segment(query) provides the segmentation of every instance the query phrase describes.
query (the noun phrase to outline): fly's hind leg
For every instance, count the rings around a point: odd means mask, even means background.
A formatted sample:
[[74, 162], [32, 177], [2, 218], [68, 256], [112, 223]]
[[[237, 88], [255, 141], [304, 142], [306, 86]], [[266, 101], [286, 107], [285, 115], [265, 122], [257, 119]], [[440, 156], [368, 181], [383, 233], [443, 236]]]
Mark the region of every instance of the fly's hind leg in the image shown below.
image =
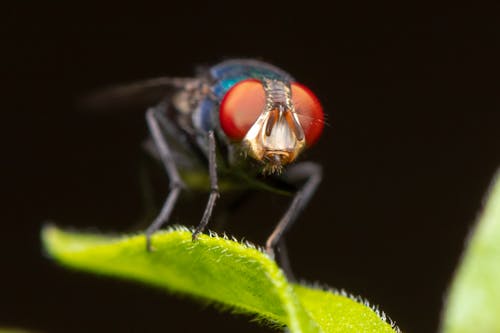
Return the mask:
[[302, 186], [296, 193], [289, 207], [269, 237], [266, 242], [266, 251], [272, 259], [275, 255], [275, 250], [279, 252], [281, 267], [289, 278], [293, 280], [293, 275], [291, 269], [283, 237], [286, 232], [294, 222], [304, 208], [309, 202], [316, 190], [322, 179], [322, 169], [320, 165], [312, 162], [303, 162], [290, 168], [284, 178], [291, 183], [296, 183], [306, 180]]
[[178, 198], [181, 191], [185, 186], [179, 175], [179, 173], [170, 149], [163, 134], [160, 123], [163, 122], [162, 107], [167, 107], [163, 104], [156, 107], [148, 109], [146, 116], [147, 123], [150, 133], [159, 155], [161, 161], [167, 173], [169, 180], [169, 193], [161, 209], [159, 214], [145, 232], [146, 238], [146, 247], [148, 251], [152, 251], [151, 240], [152, 234], [158, 230], [163, 224], [167, 222]]

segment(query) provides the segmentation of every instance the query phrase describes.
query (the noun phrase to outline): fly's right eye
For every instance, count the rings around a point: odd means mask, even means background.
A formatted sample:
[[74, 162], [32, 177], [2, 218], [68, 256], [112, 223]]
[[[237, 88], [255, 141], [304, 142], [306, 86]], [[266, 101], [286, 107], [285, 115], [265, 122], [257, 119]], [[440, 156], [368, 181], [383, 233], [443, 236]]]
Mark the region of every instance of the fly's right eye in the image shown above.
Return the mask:
[[254, 79], [247, 79], [236, 84], [228, 91], [221, 102], [219, 115], [221, 127], [226, 135], [232, 140], [238, 141], [243, 139], [251, 127], [264, 110], [266, 101], [266, 95], [262, 83]]

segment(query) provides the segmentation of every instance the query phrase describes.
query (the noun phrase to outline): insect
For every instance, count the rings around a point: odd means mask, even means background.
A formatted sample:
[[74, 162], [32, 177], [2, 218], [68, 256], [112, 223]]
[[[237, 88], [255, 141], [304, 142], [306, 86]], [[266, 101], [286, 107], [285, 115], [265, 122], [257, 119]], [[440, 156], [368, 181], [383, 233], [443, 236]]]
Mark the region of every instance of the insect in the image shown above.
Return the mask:
[[100, 103], [107, 100], [126, 101], [130, 97], [144, 95], [154, 90], [161, 96], [160, 102], [146, 111], [146, 119], [155, 154], [162, 163], [169, 178], [170, 190], [158, 215], [145, 232], [147, 249], [152, 250], [151, 236], [168, 221], [180, 194], [188, 185], [189, 175], [201, 172], [208, 176], [207, 189], [210, 193], [202, 218], [192, 235], [193, 241], [204, 230], [210, 219], [215, 204], [220, 195], [219, 180], [252, 188], [271, 189], [294, 194], [291, 203], [266, 242], [266, 252], [274, 258], [275, 249], [279, 248], [281, 265], [288, 265], [284, 247], [283, 236], [287, 230], [310, 200], [322, 178], [322, 170], [319, 164], [311, 162], [294, 163], [302, 151], [310, 147], [318, 140], [324, 125], [323, 109], [317, 97], [305, 86], [296, 82], [292, 76], [277, 67], [261, 61], [246, 59], [235, 59], [225, 61], [203, 70], [194, 78], [158, 78], [106, 90], [95, 96], [93, 102]]

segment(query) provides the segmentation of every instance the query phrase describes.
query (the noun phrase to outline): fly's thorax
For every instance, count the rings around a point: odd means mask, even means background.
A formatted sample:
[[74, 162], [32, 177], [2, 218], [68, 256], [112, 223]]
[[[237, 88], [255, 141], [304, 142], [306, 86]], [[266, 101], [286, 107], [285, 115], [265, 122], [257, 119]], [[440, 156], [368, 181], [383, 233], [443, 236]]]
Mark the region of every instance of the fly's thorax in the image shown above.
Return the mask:
[[243, 147], [248, 151], [248, 155], [255, 159], [264, 163], [264, 172], [273, 173], [281, 171], [284, 166], [294, 161], [299, 154], [305, 147], [305, 138], [303, 130], [296, 113], [291, 96], [291, 90], [289, 84], [278, 80], [264, 79], [262, 83], [266, 94], [266, 103], [263, 111], [249, 130], [242, 141]]

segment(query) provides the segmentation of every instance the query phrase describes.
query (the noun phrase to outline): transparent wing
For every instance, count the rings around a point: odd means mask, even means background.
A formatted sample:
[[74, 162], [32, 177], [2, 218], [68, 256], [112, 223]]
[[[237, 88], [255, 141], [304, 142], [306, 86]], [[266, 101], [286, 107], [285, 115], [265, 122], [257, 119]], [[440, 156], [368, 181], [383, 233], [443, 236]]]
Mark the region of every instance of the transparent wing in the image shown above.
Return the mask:
[[128, 109], [143, 108], [155, 104], [175, 91], [181, 89], [186, 89], [200, 85], [200, 79], [196, 78], [182, 78], [160, 77], [131, 83], [127, 84], [112, 86], [95, 91], [79, 99], [78, 104], [78, 108], [90, 111], [110, 111], [124, 109]]

